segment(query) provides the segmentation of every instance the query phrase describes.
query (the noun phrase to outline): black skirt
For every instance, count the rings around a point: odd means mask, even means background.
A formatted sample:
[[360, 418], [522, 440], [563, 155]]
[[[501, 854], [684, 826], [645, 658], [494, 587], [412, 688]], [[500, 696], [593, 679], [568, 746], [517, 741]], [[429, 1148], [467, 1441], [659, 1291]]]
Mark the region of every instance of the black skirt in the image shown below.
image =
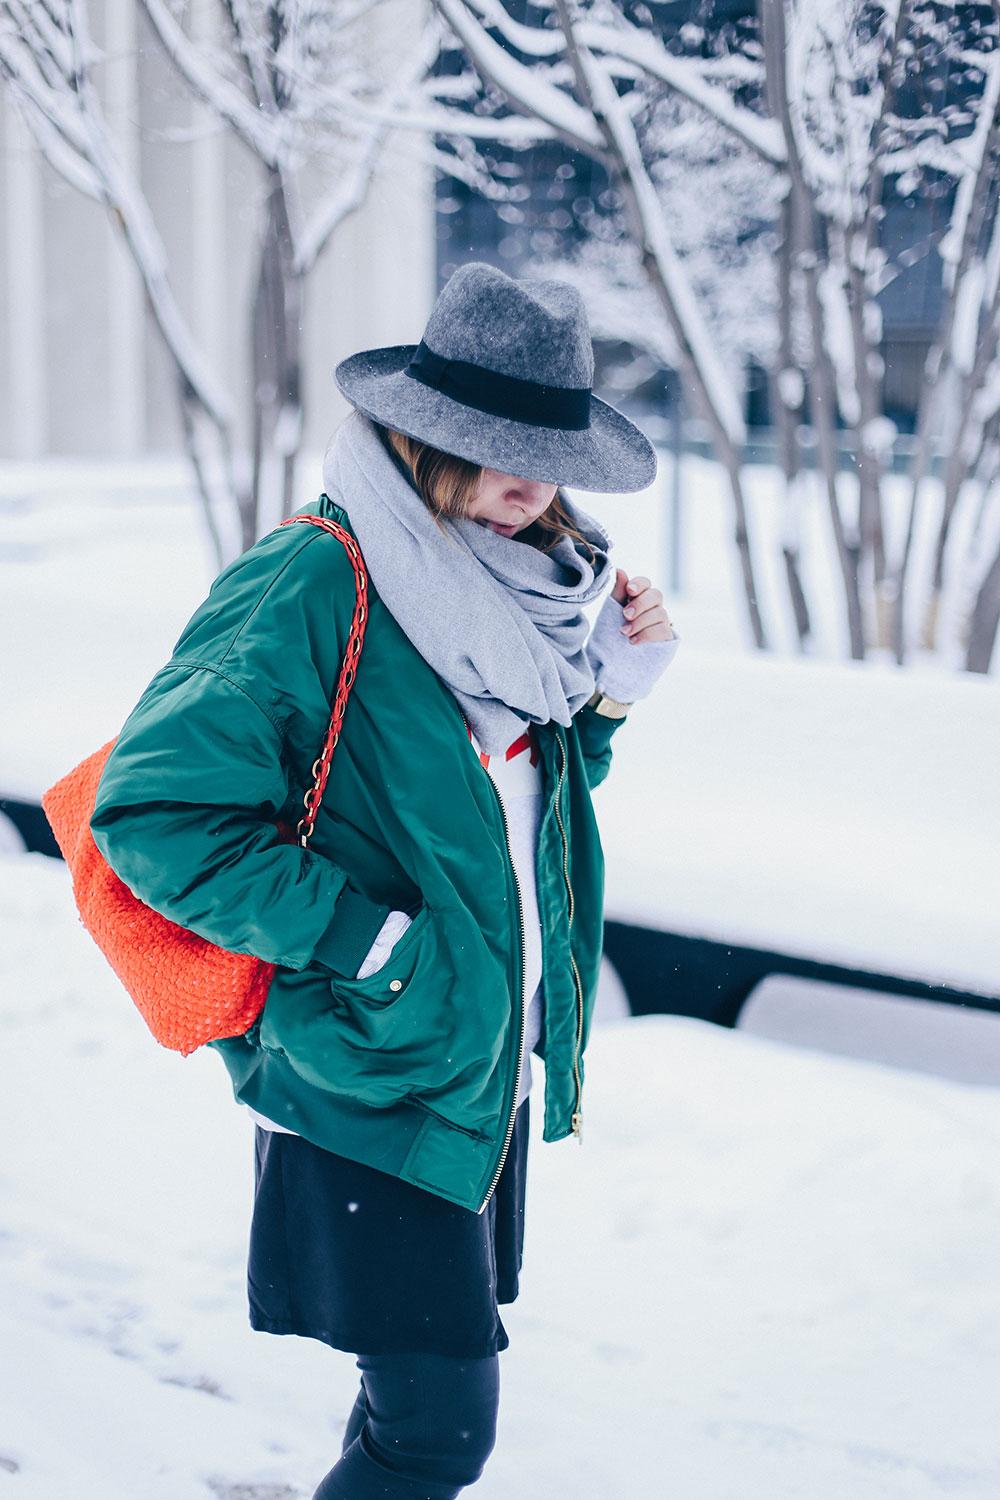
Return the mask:
[[251, 1325], [260, 1331], [313, 1337], [340, 1349], [365, 1354], [430, 1353], [472, 1358], [488, 1357], [509, 1345], [497, 1306], [516, 1299], [522, 1255], [529, 1102], [519, 1106], [509, 1152], [495, 1192], [482, 1215], [463, 1209], [413, 1185], [315, 1146], [301, 1137], [257, 1128], [255, 1201], [250, 1235], [248, 1278]]

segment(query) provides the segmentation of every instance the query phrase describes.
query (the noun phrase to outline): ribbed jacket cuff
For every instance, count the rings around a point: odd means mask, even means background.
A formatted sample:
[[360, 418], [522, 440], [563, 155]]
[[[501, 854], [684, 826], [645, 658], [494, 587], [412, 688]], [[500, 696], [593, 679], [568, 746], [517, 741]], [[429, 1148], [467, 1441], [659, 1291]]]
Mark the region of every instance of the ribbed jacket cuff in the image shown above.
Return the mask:
[[391, 910], [390, 906], [375, 903], [346, 884], [337, 898], [332, 919], [316, 945], [313, 956], [313, 961], [337, 975], [346, 978], [355, 977]]

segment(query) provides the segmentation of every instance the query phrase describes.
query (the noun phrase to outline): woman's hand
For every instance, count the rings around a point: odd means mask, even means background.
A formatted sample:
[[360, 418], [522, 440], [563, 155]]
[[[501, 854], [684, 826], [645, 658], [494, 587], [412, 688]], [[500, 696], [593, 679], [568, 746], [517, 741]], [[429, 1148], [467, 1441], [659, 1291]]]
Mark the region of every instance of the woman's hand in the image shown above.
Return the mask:
[[622, 630], [632, 644], [659, 641], [667, 641], [675, 637], [660, 591], [652, 587], [649, 579], [639, 575], [631, 579], [619, 568], [611, 597], [622, 606], [625, 617], [625, 624]]

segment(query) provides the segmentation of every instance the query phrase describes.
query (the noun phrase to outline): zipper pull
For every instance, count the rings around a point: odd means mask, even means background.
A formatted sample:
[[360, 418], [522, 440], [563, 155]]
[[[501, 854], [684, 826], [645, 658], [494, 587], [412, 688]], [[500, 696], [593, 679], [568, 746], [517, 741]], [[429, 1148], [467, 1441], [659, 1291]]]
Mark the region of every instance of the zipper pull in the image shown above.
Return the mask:
[[583, 1116], [581, 1110], [573, 1113], [571, 1122], [573, 1135], [577, 1138], [578, 1142], [582, 1145], [582, 1138]]

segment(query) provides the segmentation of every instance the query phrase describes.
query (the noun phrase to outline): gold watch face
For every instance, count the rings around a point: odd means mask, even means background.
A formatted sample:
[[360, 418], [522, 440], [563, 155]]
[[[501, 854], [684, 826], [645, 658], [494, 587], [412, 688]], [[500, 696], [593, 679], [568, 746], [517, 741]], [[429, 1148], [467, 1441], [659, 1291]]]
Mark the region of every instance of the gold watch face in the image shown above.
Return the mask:
[[610, 718], [621, 718], [625, 717], [631, 705], [614, 700], [602, 694], [596, 694], [590, 701], [591, 705], [598, 714]]

